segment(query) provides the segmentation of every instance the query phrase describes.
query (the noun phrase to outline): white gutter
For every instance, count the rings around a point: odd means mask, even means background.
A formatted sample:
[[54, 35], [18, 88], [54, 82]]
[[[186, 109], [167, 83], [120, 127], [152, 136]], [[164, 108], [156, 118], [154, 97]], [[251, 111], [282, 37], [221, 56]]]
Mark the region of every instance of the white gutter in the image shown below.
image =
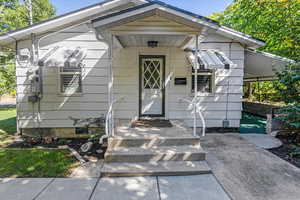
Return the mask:
[[240, 32], [229, 28], [224, 26], [222, 26], [217, 30], [217, 34], [218, 33], [222, 35], [226, 35], [228, 37], [233, 39], [246, 41], [251, 46], [255, 45], [253, 46], [256, 48], [260, 47], [265, 46], [265, 42], [259, 40], [251, 37], [251, 36]]
[[289, 63], [294, 63], [297, 61], [293, 60], [283, 57], [273, 54], [265, 52], [252, 49], [246, 49], [247, 52], [254, 54], [259, 54], [263, 56], [278, 60], [279, 61], [281, 61]]

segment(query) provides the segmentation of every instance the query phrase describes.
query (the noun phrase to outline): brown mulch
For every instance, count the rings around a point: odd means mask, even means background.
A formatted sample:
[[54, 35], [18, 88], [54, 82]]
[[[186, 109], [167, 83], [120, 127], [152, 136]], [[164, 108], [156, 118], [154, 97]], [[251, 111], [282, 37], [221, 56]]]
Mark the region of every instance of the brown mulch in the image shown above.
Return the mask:
[[[88, 157], [102, 159], [104, 158], [104, 152], [106, 151], [106, 147], [102, 147], [99, 143], [99, 140], [92, 141], [94, 144], [89, 152], [82, 152], [80, 148], [81, 148], [81, 146], [90, 141], [87, 139], [80, 138], [76, 138], [74, 139], [57, 139], [50, 142], [45, 143], [47, 142], [41, 140], [31, 141], [30, 142], [25, 140], [22, 142], [15, 142], [5, 147], [5, 148], [10, 149], [30, 149], [34, 148], [47, 149], [61, 149], [61, 147], [67, 145], [71, 148], [75, 150], [82, 156], [87, 160], [90, 158]], [[97, 150], [101, 149], [103, 152], [99, 154]]]
[[165, 128], [169, 128], [173, 127], [172, 123], [168, 120], [158, 120], [154, 119], [156, 120], [137, 120], [132, 122], [131, 126], [132, 128], [139, 127], [152, 128], [150, 127]]

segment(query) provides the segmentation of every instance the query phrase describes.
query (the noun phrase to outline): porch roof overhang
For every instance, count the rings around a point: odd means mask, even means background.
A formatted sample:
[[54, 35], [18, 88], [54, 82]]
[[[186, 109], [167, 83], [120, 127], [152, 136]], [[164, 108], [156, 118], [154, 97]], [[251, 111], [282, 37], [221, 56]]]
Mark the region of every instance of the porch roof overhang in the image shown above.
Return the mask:
[[[249, 47], [256, 48], [265, 45], [263, 41], [246, 34], [233, 30], [227, 27], [222, 26], [216, 21], [210, 19], [187, 11], [164, 3], [159, 1], [152, 1], [154, 2], [147, 3], [114, 13], [92, 20], [92, 23], [95, 29], [102, 33], [105, 30], [109, 30], [115, 27], [135, 21], [142, 18], [150, 17], [156, 15], [170, 20], [171, 21], [191, 27], [198, 30], [193, 32], [186, 32], [186, 34], [198, 34], [198, 35], [210, 33], [216, 33], [232, 39], [234, 41], [244, 44]], [[111, 33], [120, 35], [125, 34], [129, 35], [130, 34], [138, 35], [139, 34], [161, 35], [164, 33], [161, 31], [154, 30], [152, 31], [145, 31], [125, 32]], [[173, 32], [171, 33], [167, 32], [164, 34], [177, 34], [179, 35], [183, 33], [177, 32]]]
[[282, 57], [272, 54], [260, 51], [250, 49], [246, 49], [245, 52], [245, 72], [244, 81], [247, 82], [261, 81], [272, 80], [276, 80], [276, 71], [279, 71], [283, 69], [287, 64], [294, 63], [295, 61]]

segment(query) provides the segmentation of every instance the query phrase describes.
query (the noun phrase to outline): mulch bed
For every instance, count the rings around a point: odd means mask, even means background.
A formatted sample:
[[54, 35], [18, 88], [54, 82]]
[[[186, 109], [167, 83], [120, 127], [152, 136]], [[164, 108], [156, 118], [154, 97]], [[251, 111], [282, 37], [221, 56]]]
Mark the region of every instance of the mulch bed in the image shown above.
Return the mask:
[[[92, 160], [98, 159], [102, 159], [104, 158], [104, 154], [106, 150], [106, 147], [99, 144], [99, 140], [98, 140], [90, 141], [93, 142], [93, 145], [90, 151], [86, 152], [82, 152], [80, 148], [84, 144], [88, 142], [90, 142], [88, 139], [77, 138], [75, 139], [56, 139], [50, 142], [44, 142], [43, 140], [33, 139], [29, 141], [26, 139], [23, 141], [15, 142], [7, 146], [6, 148], [10, 149], [30, 149], [34, 148], [55, 149], [61, 149], [61, 147], [66, 146], [66, 145], [75, 150], [87, 161]], [[98, 150], [101, 149], [103, 153], [98, 153], [97, 150]]]
[[281, 140], [283, 144], [282, 146], [277, 148], [269, 149], [269, 151], [281, 158], [287, 161], [297, 167], [300, 168], [300, 154], [297, 156], [291, 156], [291, 152], [293, 152], [295, 148], [295, 147], [299, 147], [300, 150], [300, 143], [296, 143], [292, 141], [295, 141], [294, 138], [289, 137], [291, 136], [285, 136], [281, 135], [276, 137]]

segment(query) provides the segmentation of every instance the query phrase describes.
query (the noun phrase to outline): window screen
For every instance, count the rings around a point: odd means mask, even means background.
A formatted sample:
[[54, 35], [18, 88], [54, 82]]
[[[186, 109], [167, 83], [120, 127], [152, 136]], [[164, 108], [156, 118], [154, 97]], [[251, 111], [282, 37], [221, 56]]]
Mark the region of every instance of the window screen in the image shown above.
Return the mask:
[[[213, 78], [213, 74], [212, 70], [198, 70], [198, 80], [197, 88], [198, 92], [205, 93], [212, 93]], [[193, 69], [192, 78], [192, 92], [194, 92], [195, 80], [195, 76], [194, 71]]]
[[61, 68], [60, 73], [60, 92], [63, 93], [69, 94], [80, 93], [82, 92], [82, 83], [81, 68]]

